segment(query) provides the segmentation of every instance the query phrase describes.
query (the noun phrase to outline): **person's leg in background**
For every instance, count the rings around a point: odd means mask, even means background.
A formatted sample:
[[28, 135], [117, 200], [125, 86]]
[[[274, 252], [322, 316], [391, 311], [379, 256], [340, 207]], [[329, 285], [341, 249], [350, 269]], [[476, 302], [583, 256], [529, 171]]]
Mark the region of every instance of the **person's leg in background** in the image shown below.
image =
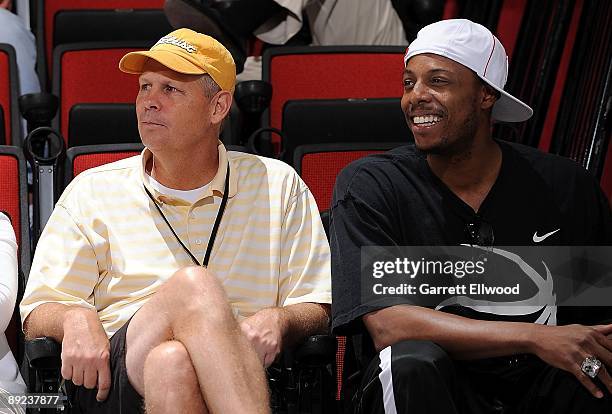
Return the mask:
[[273, 16], [286, 10], [273, 0], [166, 0], [164, 6], [165, 13], [171, 25], [175, 28], [185, 27], [214, 37], [230, 50], [236, 62], [237, 72], [241, 72], [246, 56], [246, 41], [252, 35], [253, 31]]

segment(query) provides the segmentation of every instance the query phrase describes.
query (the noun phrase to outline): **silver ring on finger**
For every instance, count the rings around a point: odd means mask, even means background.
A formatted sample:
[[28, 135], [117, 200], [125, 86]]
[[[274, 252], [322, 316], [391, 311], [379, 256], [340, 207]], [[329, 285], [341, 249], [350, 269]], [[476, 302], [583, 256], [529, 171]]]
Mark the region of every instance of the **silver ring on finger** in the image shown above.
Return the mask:
[[598, 374], [599, 371], [602, 366], [602, 362], [594, 356], [588, 356], [582, 361], [581, 366], [581, 371], [587, 375], [591, 378], [595, 378]]

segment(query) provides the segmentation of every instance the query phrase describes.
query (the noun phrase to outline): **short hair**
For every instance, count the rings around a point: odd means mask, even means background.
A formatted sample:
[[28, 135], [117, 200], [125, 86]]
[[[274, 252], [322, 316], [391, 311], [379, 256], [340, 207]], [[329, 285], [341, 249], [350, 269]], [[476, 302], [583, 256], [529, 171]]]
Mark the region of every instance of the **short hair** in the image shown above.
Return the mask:
[[486, 82], [475, 73], [474, 74], [477, 79], [484, 88], [490, 93], [496, 97], [496, 99], [500, 99], [501, 95], [501, 93], [492, 86]]
[[[203, 74], [200, 78], [200, 82], [203, 84], [204, 94], [207, 99], [211, 99], [217, 93], [223, 89], [219, 86], [209, 74]], [[219, 129], [219, 132], [223, 130], [226, 121], [229, 116], [229, 111], [227, 115], [222, 122]]]
[[203, 86], [205, 96], [209, 99], [211, 98], [217, 93], [221, 90], [221, 88], [214, 80], [209, 74], [205, 74], [201, 76], [200, 80]]

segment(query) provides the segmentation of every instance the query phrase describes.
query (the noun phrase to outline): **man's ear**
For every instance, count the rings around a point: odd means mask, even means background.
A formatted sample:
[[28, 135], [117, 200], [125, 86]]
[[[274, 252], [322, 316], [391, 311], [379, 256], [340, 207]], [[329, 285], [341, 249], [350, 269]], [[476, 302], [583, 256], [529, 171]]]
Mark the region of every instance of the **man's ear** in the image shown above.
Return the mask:
[[211, 122], [214, 124], [220, 124], [227, 116], [231, 108], [233, 97], [231, 93], [227, 91], [220, 91], [210, 100], [213, 105], [213, 110], [211, 118]]
[[484, 84], [482, 86], [482, 91], [481, 108], [485, 110], [492, 108], [495, 103], [500, 97], [500, 93], [488, 85]]

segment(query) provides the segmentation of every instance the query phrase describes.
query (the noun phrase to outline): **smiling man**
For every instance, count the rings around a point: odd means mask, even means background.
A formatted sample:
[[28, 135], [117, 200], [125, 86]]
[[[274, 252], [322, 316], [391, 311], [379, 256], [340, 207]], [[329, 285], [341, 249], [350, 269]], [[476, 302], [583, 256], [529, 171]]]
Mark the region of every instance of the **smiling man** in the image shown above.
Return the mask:
[[269, 413], [268, 390], [264, 371], [285, 347], [327, 329], [330, 295], [329, 249], [314, 198], [295, 171], [279, 161], [226, 150], [219, 140], [220, 128], [230, 109], [235, 80], [235, 65], [230, 54], [216, 39], [182, 28], [160, 39], [149, 51], [127, 53], [118, 64], [122, 71], [139, 75], [136, 105], [139, 131], [146, 148], [141, 155], [89, 170], [76, 177], [61, 197], [39, 241], [21, 308], [27, 338], [49, 336], [62, 343], [62, 372], [75, 413], [135, 413], [143, 410], [143, 398], [147, 413]]
[[612, 313], [608, 307], [570, 308], [543, 305], [537, 312], [516, 306], [509, 311], [491, 301], [485, 305], [435, 307], [408, 296], [371, 297], [362, 295], [361, 257], [363, 246], [450, 246], [462, 244], [507, 246], [558, 245], [611, 245], [612, 223], [610, 208], [597, 183], [575, 162], [491, 137], [492, 121], [519, 122], [529, 119], [532, 109], [503, 90], [507, 76], [508, 61], [502, 44], [487, 28], [463, 19], [437, 22], [422, 29], [405, 54], [402, 107], [416, 144], [356, 161], [341, 172], [337, 180], [331, 214], [330, 233], [332, 251], [333, 329], [338, 334], [359, 334], [364, 376], [354, 401], [358, 413], [481, 413], [504, 412], [531, 413], [606, 413], [611, 411], [612, 371]]

